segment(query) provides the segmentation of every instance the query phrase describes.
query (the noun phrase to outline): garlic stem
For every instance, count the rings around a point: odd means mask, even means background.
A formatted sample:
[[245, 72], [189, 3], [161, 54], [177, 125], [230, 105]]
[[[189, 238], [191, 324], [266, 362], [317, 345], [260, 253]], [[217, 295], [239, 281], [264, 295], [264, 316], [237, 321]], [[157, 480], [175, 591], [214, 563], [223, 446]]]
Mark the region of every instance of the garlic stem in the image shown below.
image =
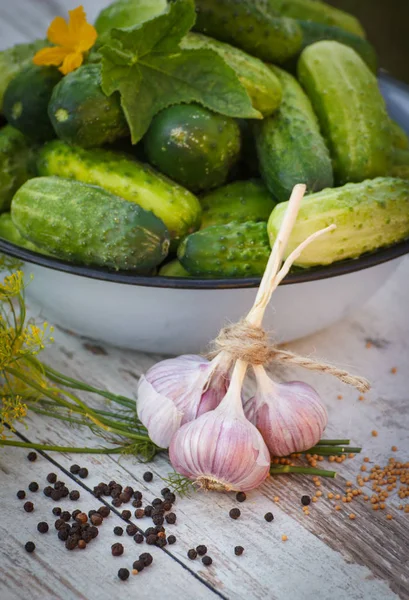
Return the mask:
[[241, 360], [237, 360], [234, 367], [228, 391], [221, 402], [219, 406], [221, 408], [231, 404], [232, 397], [235, 403], [235, 407], [240, 413], [243, 417], [245, 416], [242, 404], [241, 395], [242, 388], [248, 365], [247, 363]]
[[270, 470], [270, 475], [291, 474], [299, 474], [320, 476], [334, 478], [336, 477], [336, 472], [317, 468], [313, 467], [308, 467], [285, 465], [281, 465], [277, 466], [272, 466]]

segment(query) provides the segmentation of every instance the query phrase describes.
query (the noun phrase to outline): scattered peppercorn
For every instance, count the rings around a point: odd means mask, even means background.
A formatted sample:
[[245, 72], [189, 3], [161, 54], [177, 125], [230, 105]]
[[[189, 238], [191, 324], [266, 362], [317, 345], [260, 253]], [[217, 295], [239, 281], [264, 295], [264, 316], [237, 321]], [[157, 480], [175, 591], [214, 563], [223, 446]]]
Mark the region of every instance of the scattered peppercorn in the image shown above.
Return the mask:
[[152, 515], [152, 520], [155, 525], [163, 525], [164, 521], [164, 519], [162, 515], [154, 515], [153, 517]]
[[163, 502], [160, 498], [154, 498], [154, 499], [151, 503], [153, 507], [161, 507]]
[[118, 578], [123, 581], [125, 581], [129, 578], [130, 574], [129, 570], [125, 568], [120, 568], [118, 571]]
[[26, 512], [32, 512], [34, 510], [34, 506], [32, 502], [28, 501], [29, 502], [25, 502], [24, 507], [23, 507]]
[[57, 535], [60, 540], [65, 542], [68, 539], [69, 535], [69, 531], [68, 527], [66, 527], [64, 528], [59, 530]]
[[127, 510], [123, 510], [121, 514], [121, 515], [124, 520], [128, 520], [130, 519], [132, 515], [131, 511]]
[[132, 506], [135, 508], [140, 508], [142, 505], [142, 501], [140, 500], [135, 500], [132, 502]]
[[20, 500], [25, 498], [26, 496], [26, 492], [23, 490], [19, 490], [17, 493], [17, 498], [20, 499]]
[[175, 503], [176, 499], [175, 493], [171, 492], [165, 495], [165, 501], [173, 503]]
[[149, 505], [145, 507], [144, 512], [146, 516], [150, 517], [152, 515], [153, 507], [150, 505]]
[[104, 518], [108, 517], [110, 514], [110, 508], [106, 506], [102, 506], [96, 511]]
[[153, 479], [153, 473], [148, 471], [143, 474], [143, 478], [145, 482], [151, 482]]
[[136, 509], [134, 515], [137, 519], [140, 519], [144, 517], [145, 515], [146, 514], [144, 509]]
[[25, 550], [29, 553], [30, 553], [34, 552], [35, 548], [35, 544], [32, 542], [30, 541], [25, 544]]
[[63, 511], [62, 513], [61, 511], [60, 519], [62, 519], [67, 522], [71, 519], [72, 516], [70, 512], [68, 511]]
[[28, 460], [31, 462], [33, 462], [37, 460], [37, 453], [35, 452], [30, 452], [27, 456]]
[[69, 495], [70, 500], [75, 501], [77, 501], [80, 497], [80, 492], [77, 490], [72, 490]]
[[31, 492], [37, 492], [39, 488], [39, 486], [37, 482], [31, 482], [28, 487]]
[[111, 546], [111, 551], [113, 556], [120, 556], [123, 554], [124, 550], [124, 549], [123, 545], [119, 543], [116, 543]]
[[75, 535], [71, 536], [69, 536], [65, 543], [65, 546], [67, 550], [74, 550], [77, 546], [79, 541], [77, 536]]
[[48, 482], [54, 484], [57, 480], [57, 475], [54, 473], [49, 473], [46, 478]]
[[164, 496], [165, 496], [170, 493], [170, 489], [168, 488], [163, 488], [161, 491], [161, 495]]
[[207, 547], [204, 545], [200, 545], [196, 547], [196, 550], [199, 556], [204, 556], [207, 552]]
[[135, 499], [136, 500], [142, 500], [142, 493], [139, 491], [135, 491], [133, 495], [133, 496]]
[[158, 537], [155, 543], [156, 546], [160, 548], [162, 548], [167, 545], [166, 537], [160, 537], [160, 535], [158, 535]]
[[87, 544], [86, 545], [86, 541], [84, 539], [80, 539], [78, 542], [78, 548], [81, 549], [85, 549]]
[[88, 469], [84, 467], [82, 468], [80, 468], [78, 472], [79, 477], [83, 479], [88, 477]]
[[176, 537], [173, 535], [169, 535], [171, 536], [168, 536], [167, 540], [168, 544], [172, 545], [173, 544], [176, 542]]
[[246, 494], [243, 492], [238, 492], [236, 495], [236, 500], [239, 502], [244, 502], [246, 499]]
[[43, 489], [43, 494], [47, 497], [51, 497], [51, 495], [54, 490], [49, 486], [48, 486]]
[[133, 562], [133, 569], [139, 573], [140, 572], [145, 568], [145, 564], [143, 560], [139, 559]]
[[39, 522], [37, 526], [37, 529], [40, 533], [44, 534], [48, 532], [49, 531], [49, 527], [48, 523], [44, 522]]
[[172, 508], [172, 503], [168, 501], [166, 501], [162, 503], [162, 507], [163, 511], [170, 511]]
[[76, 464], [73, 464], [70, 468], [70, 472], [73, 474], [78, 474], [79, 470], [80, 470], [80, 466]]
[[235, 520], [239, 518], [241, 514], [241, 512], [238, 508], [234, 508], [229, 511], [229, 516], [233, 519]]
[[245, 549], [241, 546], [236, 546], [234, 549], [235, 555], [239, 556], [243, 554], [244, 550]]
[[121, 492], [118, 498], [120, 499], [122, 503], [127, 503], [130, 501], [131, 497], [131, 495], [127, 493], [123, 492]]
[[137, 532], [138, 531], [137, 526], [133, 524], [129, 524], [126, 528], [126, 531], [129, 536], [134, 536]]
[[51, 489], [51, 493], [49, 495], [53, 501], [58, 501], [62, 498], [62, 494], [60, 490]]
[[213, 562], [211, 557], [209, 556], [204, 556], [202, 559], [202, 563], [206, 566], [210, 566], [212, 563]]
[[274, 519], [274, 515], [270, 512], [269, 512], [264, 515], [264, 519], [268, 522], [272, 522]]
[[88, 521], [88, 517], [85, 513], [81, 512], [80, 513], [76, 515], [75, 520], [78, 522], [83, 524], [87, 522]]
[[97, 527], [93, 526], [90, 526], [88, 530], [93, 539], [97, 537], [99, 535], [99, 531]]
[[118, 536], [122, 536], [123, 534], [123, 528], [119, 526], [115, 526], [113, 530], [113, 533]]
[[118, 508], [122, 505], [122, 501], [118, 498], [114, 498], [116, 499], [113, 499], [112, 504], [114, 507]]
[[308, 506], [311, 502], [311, 497], [307, 495], [303, 495], [301, 498], [301, 504], [304, 506]]
[[170, 524], [174, 524], [176, 521], [176, 514], [172, 512], [169, 512], [165, 517], [167, 523]]
[[72, 519], [75, 520], [76, 518], [81, 512], [79, 509], [75, 509], [72, 513]]
[[189, 551], [187, 553], [188, 558], [192, 560], [196, 559], [198, 554], [196, 550], [194, 549], [189, 549]]
[[94, 514], [93, 514], [90, 519], [91, 523], [95, 526], [99, 526], [102, 524], [103, 520], [102, 516], [98, 513]]
[[139, 544], [144, 542], [144, 536], [140, 533], [139, 532], [135, 534], [133, 538], [135, 542]]
[[58, 490], [62, 489], [65, 485], [65, 483], [61, 481], [56, 481], [54, 485], [54, 489], [57, 490]]

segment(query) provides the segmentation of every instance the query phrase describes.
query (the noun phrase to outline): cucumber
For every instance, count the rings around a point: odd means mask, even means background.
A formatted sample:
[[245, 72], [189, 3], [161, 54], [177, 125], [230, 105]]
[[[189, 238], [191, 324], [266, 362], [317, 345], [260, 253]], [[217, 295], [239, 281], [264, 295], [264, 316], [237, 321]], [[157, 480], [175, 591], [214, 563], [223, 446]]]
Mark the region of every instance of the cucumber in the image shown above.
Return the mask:
[[9, 125], [7, 125], [0, 130], [0, 212], [8, 211], [14, 194], [22, 184], [35, 174], [35, 153], [37, 149], [37, 145], [24, 136], [23, 134]]
[[401, 149], [395, 147], [393, 153], [393, 163], [389, 174], [393, 177], [398, 177], [404, 179], [409, 179], [409, 149]]
[[0, 111], [2, 113], [3, 99], [6, 89], [13, 78], [22, 70], [27, 66], [32, 65], [32, 60], [37, 51], [49, 45], [47, 40], [41, 39], [31, 43], [19, 44], [0, 52]]
[[302, 33], [300, 27], [294, 20], [283, 17], [274, 16], [253, 0], [196, 0], [197, 19], [193, 29], [224, 42], [229, 43], [263, 60], [278, 63], [283, 63], [299, 52], [302, 42]]
[[197, 33], [189, 33], [182, 41], [181, 48], [193, 49], [204, 48], [213, 50], [219, 54], [224, 60], [236, 73], [243, 86], [245, 87], [252, 102], [254, 108], [261, 112], [264, 116], [268, 116], [273, 113], [277, 109], [281, 102], [282, 95], [281, 86], [278, 80], [272, 72], [262, 61], [230, 45]]
[[310, 21], [315, 23], [337, 27], [347, 32], [364, 38], [365, 34], [364, 30], [358, 19], [354, 16], [346, 12], [324, 3], [316, 2], [316, 0], [264, 0], [265, 7], [283, 16], [292, 18], [297, 20]]
[[168, 231], [162, 221], [137, 205], [112, 194], [98, 187], [57, 177], [38, 177], [28, 181], [18, 190], [13, 199], [11, 209], [12, 220], [22, 236], [40, 248], [62, 259], [86, 265], [101, 266], [116, 270], [132, 270], [138, 272], [147, 272], [162, 262], [168, 253], [169, 243]]
[[118, 0], [110, 4], [99, 13], [94, 25], [97, 31], [99, 36], [107, 33], [114, 28], [120, 28], [133, 27], [162, 13], [167, 7], [167, 0]]
[[[178, 259], [174, 259], [161, 267], [158, 274], [159, 276], [170, 277], [190, 277], [189, 273], [184, 268], [181, 264]], [[0, 233], [1, 235], [1, 228]]]
[[246, 181], [237, 181], [217, 189], [201, 197], [200, 201], [202, 206], [203, 212], [202, 224], [201, 229], [214, 225], [221, 225], [233, 222], [243, 223], [248, 221], [259, 222], [267, 222], [270, 215], [276, 203], [273, 199], [270, 193], [261, 180], [254, 179]]
[[40, 249], [30, 242], [22, 237], [12, 220], [10, 211], [0, 215], [0, 238], [4, 239], [16, 245], [29, 250], [32, 251], [47, 255], [50, 254]]
[[57, 136], [65, 141], [85, 147], [100, 146], [114, 141], [119, 138], [129, 135], [129, 129], [121, 107], [119, 95], [115, 93], [109, 97], [104, 94], [101, 88], [101, 64], [86, 64], [66, 76], [55, 86], [48, 108], [48, 113]]
[[265, 223], [245, 222], [247, 223], [232, 223], [224, 225], [215, 225], [190, 235], [183, 241], [178, 250], [178, 257], [183, 267], [192, 275], [204, 277], [213, 276], [218, 278], [257, 277], [263, 275], [270, 253], [269, 240]]
[[40, 150], [37, 163], [37, 170], [40, 175], [57, 175], [91, 184], [97, 185], [131, 202], [139, 205], [144, 209], [152, 212], [165, 223], [170, 233], [171, 238], [176, 243], [183, 237], [199, 228], [201, 220], [201, 207], [197, 198], [188, 191], [156, 172], [149, 166], [136, 161], [130, 156], [102, 149], [84, 149], [56, 140], [46, 145]]
[[[299, 213], [285, 252], [286, 257], [311, 234], [333, 223], [338, 227], [333, 231], [319, 238], [308, 246], [294, 264], [303, 267], [327, 265], [339, 260], [356, 258], [363, 254], [398, 242], [409, 237], [409, 181], [387, 177], [383, 177], [358, 183], [351, 183], [339, 188], [329, 189], [307, 196], [303, 199]], [[276, 206], [272, 213], [268, 223], [268, 230], [271, 244], [273, 244], [285, 215], [288, 203], [283, 203]]]
[[240, 127], [234, 119], [213, 112], [201, 106], [194, 104], [173, 105], [155, 116], [144, 139], [144, 146], [149, 162], [170, 178], [195, 192], [206, 190], [222, 185], [226, 180], [231, 170], [240, 158], [241, 144]]
[[407, 150], [409, 149], [409, 140], [407, 134], [399, 124], [391, 119], [390, 124], [391, 128], [392, 140], [393, 145], [396, 149]]
[[332, 156], [335, 180], [338, 185], [348, 182], [356, 182], [388, 174], [391, 164], [392, 139], [389, 119], [384, 100], [378, 88], [377, 79], [354, 50], [335, 41], [321, 41], [306, 48], [301, 55], [298, 65], [299, 78], [311, 101]]
[[56, 136], [47, 111], [49, 102], [54, 88], [62, 78], [60, 71], [54, 67], [42, 67], [31, 65], [24, 69], [11, 81], [4, 94], [3, 107], [3, 112], [9, 123], [24, 134], [33, 139], [40, 141], [46, 141]]
[[278, 112], [274, 115], [265, 119], [254, 127], [257, 151], [261, 175], [270, 191], [279, 202], [288, 200], [294, 185], [298, 183], [306, 183], [308, 193], [314, 192], [333, 185], [333, 175], [330, 155], [320, 131], [318, 121], [308, 98], [295, 78], [277, 67], [271, 67], [279, 79], [283, 90], [283, 100]]

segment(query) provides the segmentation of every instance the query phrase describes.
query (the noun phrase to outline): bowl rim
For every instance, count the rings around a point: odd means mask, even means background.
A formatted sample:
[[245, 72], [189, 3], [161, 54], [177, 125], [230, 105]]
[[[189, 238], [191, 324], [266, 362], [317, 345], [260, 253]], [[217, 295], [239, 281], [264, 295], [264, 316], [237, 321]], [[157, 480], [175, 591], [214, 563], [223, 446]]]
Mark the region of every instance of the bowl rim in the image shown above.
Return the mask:
[[[136, 286], [175, 289], [231, 289], [252, 288], [259, 287], [261, 277], [226, 279], [202, 279], [175, 277], [138, 275], [134, 273], [125, 271], [111, 271], [101, 267], [93, 267], [75, 264], [56, 258], [43, 255], [21, 247], [0, 238], [0, 252], [29, 263], [57, 271], [90, 279]], [[374, 252], [362, 255], [358, 258], [341, 261], [329, 265], [298, 271], [287, 275], [280, 285], [285, 285], [317, 281], [356, 272], [382, 264], [403, 256], [409, 253], [409, 239], [381, 249]]]

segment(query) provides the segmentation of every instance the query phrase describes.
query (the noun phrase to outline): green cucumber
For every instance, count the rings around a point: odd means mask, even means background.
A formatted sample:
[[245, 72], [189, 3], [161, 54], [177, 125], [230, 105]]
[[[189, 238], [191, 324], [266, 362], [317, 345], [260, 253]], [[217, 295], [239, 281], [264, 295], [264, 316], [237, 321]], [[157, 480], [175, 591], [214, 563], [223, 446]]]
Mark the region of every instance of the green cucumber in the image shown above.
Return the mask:
[[299, 78], [310, 99], [318, 118], [332, 156], [335, 180], [338, 185], [348, 182], [356, 182], [388, 174], [391, 164], [392, 139], [389, 116], [375, 76], [353, 49], [334, 41], [321, 41], [306, 48], [301, 55], [298, 65]]
[[283, 16], [299, 20], [337, 27], [345, 31], [360, 37], [364, 38], [365, 34], [364, 30], [358, 19], [354, 16], [346, 12], [325, 3], [317, 2], [314, 0], [262, 0], [266, 8]]
[[178, 250], [178, 257], [183, 267], [192, 275], [204, 277], [213, 276], [219, 278], [258, 277], [263, 275], [270, 253], [269, 239], [267, 232], [266, 223], [259, 223], [248, 222], [244, 223], [232, 223], [224, 225], [215, 225], [190, 235], [183, 241]]
[[7, 49], [0, 51], [0, 111], [2, 113], [3, 99], [6, 89], [13, 78], [22, 70], [27, 66], [32, 65], [32, 60], [37, 51], [49, 45], [47, 40], [41, 39], [31, 43], [19, 44]]
[[152, 212], [165, 223], [170, 233], [171, 238], [176, 243], [183, 237], [199, 228], [201, 220], [201, 208], [198, 199], [188, 191], [155, 171], [150, 167], [137, 161], [130, 156], [102, 149], [82, 149], [56, 140], [48, 144], [41, 149], [38, 157], [37, 167], [39, 175], [57, 175], [91, 184], [97, 185], [131, 202], [139, 205], [144, 209]]
[[294, 20], [273, 15], [253, 0], [196, 0], [197, 19], [193, 29], [197, 31], [224, 42], [229, 43], [265, 61], [283, 63], [299, 52], [302, 41], [302, 33], [300, 28]]
[[236, 181], [225, 186], [219, 188], [203, 196], [200, 199], [203, 211], [202, 225], [201, 229], [211, 226], [227, 224], [232, 222], [243, 223], [249, 221], [266, 223], [276, 203], [271, 194], [261, 180], [254, 179], [245, 181]]
[[0, 129], [0, 212], [8, 211], [14, 194], [22, 184], [35, 174], [35, 152], [38, 146], [20, 132], [9, 125]]
[[0, 215], [0, 238], [1, 238], [23, 248], [46, 255], [50, 254], [42, 250], [41, 250], [33, 244], [24, 238], [23, 238], [14, 224], [11, 218], [11, 212], [7, 212]]
[[405, 150], [409, 149], [409, 140], [408, 136], [401, 126], [396, 122], [391, 119], [390, 123], [392, 136], [392, 143], [395, 148]]
[[392, 166], [390, 170], [390, 176], [405, 179], [409, 179], [409, 149], [403, 149], [395, 147], [393, 153], [393, 162]]
[[45, 141], [55, 137], [55, 132], [48, 115], [48, 105], [54, 88], [62, 78], [62, 74], [54, 67], [42, 67], [31, 65], [21, 71], [10, 83], [5, 92], [3, 102], [3, 112], [9, 123], [11, 125], [29, 137], [38, 141]]
[[[305, 197], [302, 201], [299, 213], [285, 252], [286, 257], [311, 234], [332, 224], [336, 224], [336, 229], [312, 242], [302, 253], [294, 264], [303, 267], [327, 265], [339, 260], [356, 258], [363, 254], [401, 241], [409, 237], [409, 182], [389, 177], [382, 177], [358, 183], [352, 183], [338, 188], [325, 190]], [[275, 240], [284, 218], [288, 203], [283, 203], [276, 206], [272, 213], [268, 223], [268, 230], [271, 246]]]
[[226, 180], [231, 170], [240, 158], [241, 144], [241, 138], [239, 124], [233, 119], [213, 112], [201, 106], [194, 104], [173, 105], [155, 116], [144, 139], [144, 146], [149, 162], [170, 178], [195, 192], [206, 190], [222, 185]]
[[293, 76], [277, 67], [271, 67], [280, 81], [283, 91], [283, 101], [277, 113], [265, 119], [254, 127], [257, 151], [261, 175], [270, 191], [279, 202], [287, 201], [295, 184], [300, 183], [306, 184], [308, 193], [314, 192], [333, 185], [333, 175], [330, 155], [324, 140], [321, 134], [318, 122], [309, 100], [299, 84]]
[[190, 275], [182, 265], [178, 259], [175, 259], [163, 265], [160, 269], [158, 275], [166, 277], [190, 277]]
[[13, 199], [11, 209], [12, 220], [22, 236], [40, 248], [49, 252], [55, 256], [68, 261], [88, 265], [102, 266], [117, 270], [132, 270], [138, 272], [147, 272], [162, 262], [168, 253], [169, 245], [168, 231], [162, 221], [137, 205], [112, 194], [98, 187], [57, 177], [38, 177], [28, 181], [18, 190]]
[[109, 97], [104, 94], [101, 88], [101, 64], [87, 64], [65, 76], [55, 87], [49, 104], [48, 113], [57, 136], [63, 140], [84, 147], [97, 147], [129, 135], [129, 129], [120, 104], [119, 94], [115, 93]]
[[197, 33], [189, 33], [182, 41], [181, 48], [193, 49], [204, 48], [213, 50], [219, 54], [224, 60], [236, 73], [240, 81], [246, 89], [251, 100], [254, 108], [261, 112], [264, 116], [268, 116], [273, 113], [277, 109], [281, 102], [282, 95], [281, 86], [278, 80], [269, 68], [260, 60], [231, 45], [221, 42]]

